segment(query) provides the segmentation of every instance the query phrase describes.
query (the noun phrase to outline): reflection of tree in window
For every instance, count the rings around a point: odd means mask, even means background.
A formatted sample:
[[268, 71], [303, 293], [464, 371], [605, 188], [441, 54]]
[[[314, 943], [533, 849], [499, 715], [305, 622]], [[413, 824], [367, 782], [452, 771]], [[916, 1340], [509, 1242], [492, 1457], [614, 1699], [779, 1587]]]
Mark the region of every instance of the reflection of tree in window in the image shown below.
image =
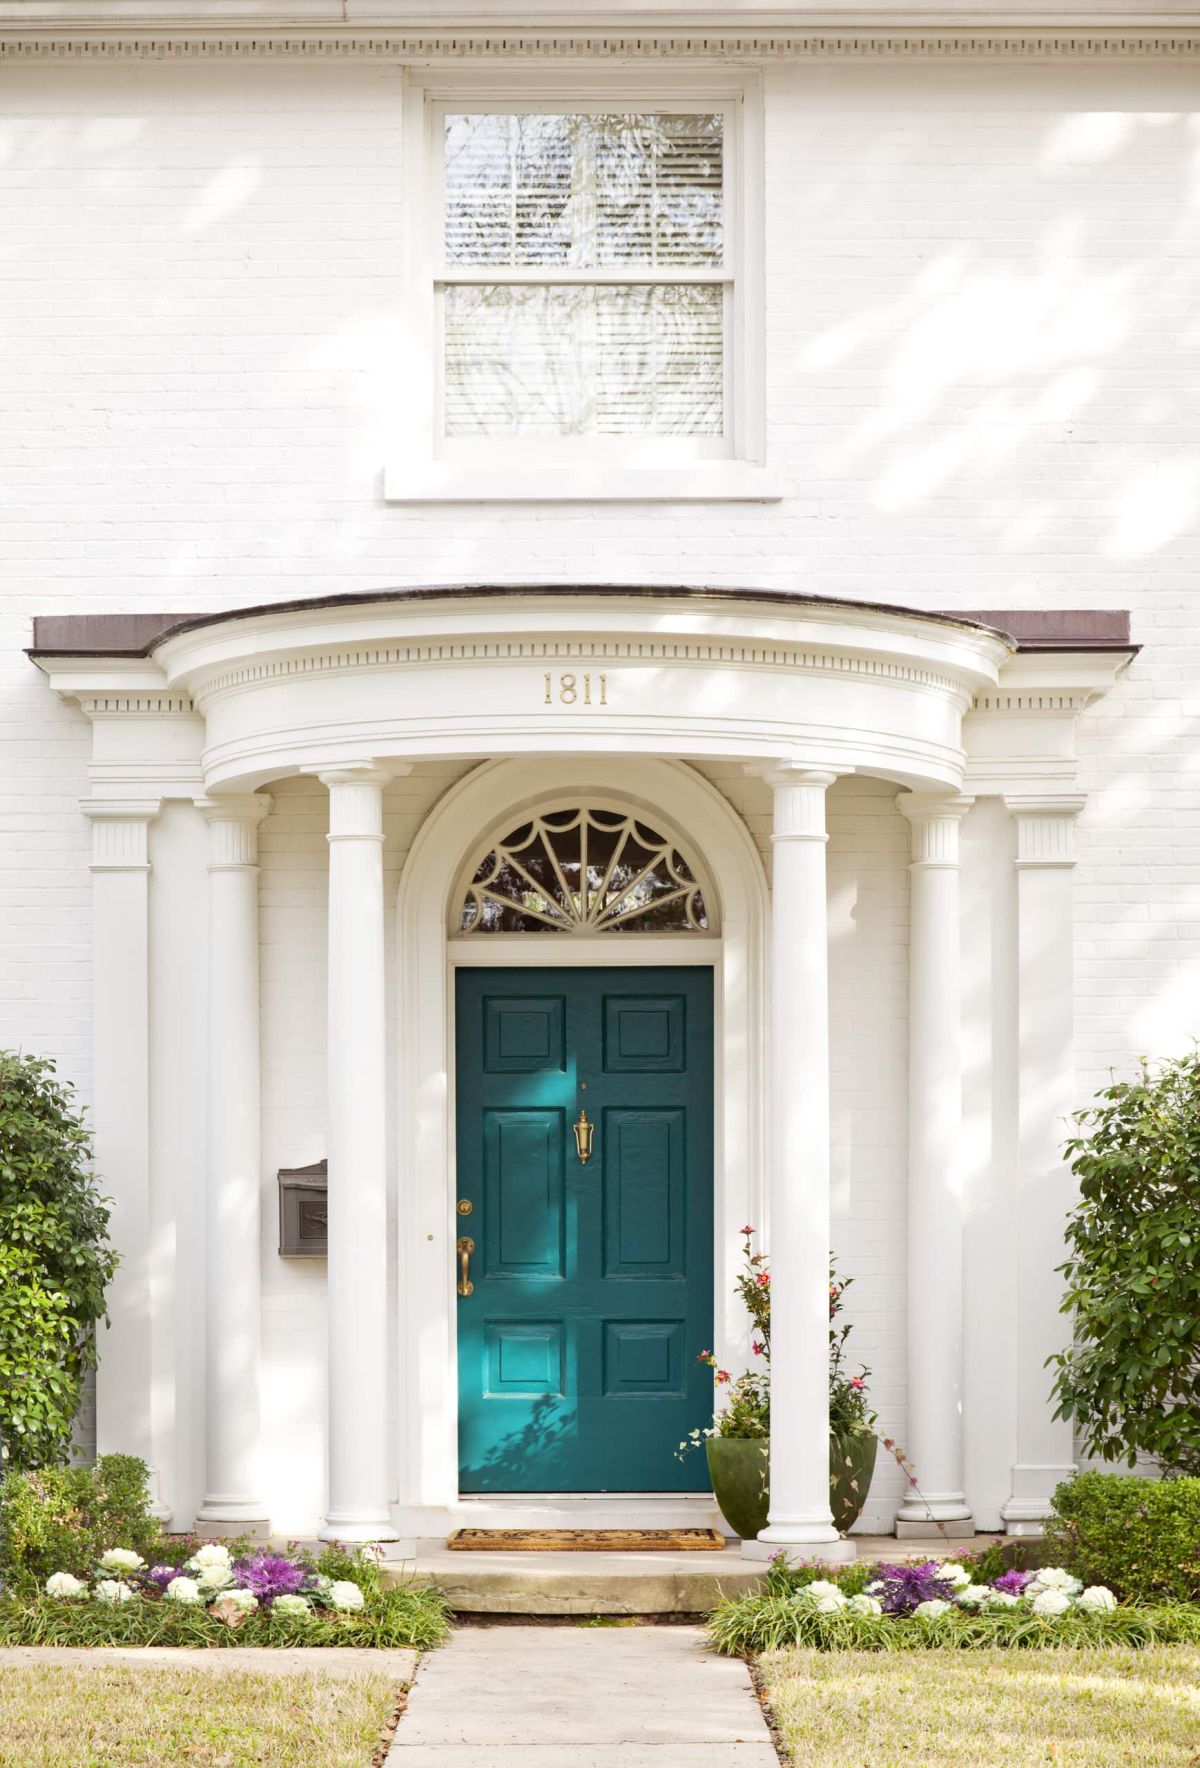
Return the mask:
[[[444, 142], [444, 248], [447, 265], [497, 271], [496, 280], [455, 280], [445, 288], [444, 426], [447, 436], [529, 435], [717, 437], [724, 434], [724, 345], [726, 292], [722, 283], [688, 281], [688, 271], [720, 269], [724, 262], [724, 140], [721, 114], [566, 115], [535, 113], [448, 114]], [[662, 276], [625, 282], [603, 279], [603, 272], [623, 267]], [[519, 272], [544, 269], [546, 281], [520, 280]]]
[[590, 806], [542, 813], [513, 830], [484, 856], [467, 888], [461, 909], [459, 930], [464, 933], [527, 932], [601, 933], [610, 931], [709, 932], [708, 912], [695, 872], [673, 842], [639, 818]]

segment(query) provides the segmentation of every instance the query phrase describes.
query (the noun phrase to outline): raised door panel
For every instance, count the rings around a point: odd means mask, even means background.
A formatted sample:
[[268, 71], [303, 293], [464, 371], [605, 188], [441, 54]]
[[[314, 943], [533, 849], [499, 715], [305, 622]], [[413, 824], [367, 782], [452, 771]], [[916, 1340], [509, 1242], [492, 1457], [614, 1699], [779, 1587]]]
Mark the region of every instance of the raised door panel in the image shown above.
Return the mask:
[[484, 1230], [482, 1275], [488, 1278], [560, 1278], [563, 1274], [563, 1169], [564, 1113], [556, 1108], [490, 1109], [484, 1112], [483, 1224]]
[[681, 1108], [656, 1109], [609, 1107], [603, 1116], [604, 1182], [604, 1276], [628, 1278], [685, 1276], [685, 1111]]

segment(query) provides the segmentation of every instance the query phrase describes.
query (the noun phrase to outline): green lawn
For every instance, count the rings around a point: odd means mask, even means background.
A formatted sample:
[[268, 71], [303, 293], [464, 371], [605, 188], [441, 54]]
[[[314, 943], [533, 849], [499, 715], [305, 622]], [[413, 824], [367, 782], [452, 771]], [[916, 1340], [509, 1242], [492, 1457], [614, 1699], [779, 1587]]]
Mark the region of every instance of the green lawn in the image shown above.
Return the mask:
[[864, 1653], [791, 1649], [765, 1655], [758, 1661], [775, 1717], [796, 1762], [828, 1768], [1029, 1768], [1047, 1763], [1072, 1768], [1188, 1768], [1200, 1763], [1200, 1650], [1192, 1646], [1148, 1649], [1042, 1650], [983, 1652]]
[[397, 1682], [378, 1672], [356, 1679], [338, 1679], [315, 1672], [275, 1675], [230, 1670], [218, 1672], [123, 1667], [82, 1668], [39, 1666], [0, 1669], [0, 1764], [10, 1768], [190, 1768], [368, 1768], [399, 1701]]

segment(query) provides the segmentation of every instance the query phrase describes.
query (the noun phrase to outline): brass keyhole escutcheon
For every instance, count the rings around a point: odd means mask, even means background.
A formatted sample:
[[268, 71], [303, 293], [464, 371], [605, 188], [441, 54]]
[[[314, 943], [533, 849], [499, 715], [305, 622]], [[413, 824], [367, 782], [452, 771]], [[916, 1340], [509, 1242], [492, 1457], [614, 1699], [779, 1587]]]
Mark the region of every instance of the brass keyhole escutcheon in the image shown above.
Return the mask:
[[469, 1216], [473, 1211], [473, 1203], [468, 1199], [460, 1199], [456, 1205], [457, 1213], [461, 1216]]
[[469, 1272], [470, 1256], [475, 1252], [475, 1242], [470, 1237], [460, 1237], [455, 1244], [460, 1263], [460, 1273], [457, 1289], [458, 1295], [463, 1297], [472, 1295], [474, 1286], [470, 1279]]
[[592, 1152], [594, 1130], [594, 1126], [589, 1120], [585, 1111], [581, 1109], [579, 1118], [572, 1127], [576, 1142], [578, 1157], [581, 1164], [587, 1164]]

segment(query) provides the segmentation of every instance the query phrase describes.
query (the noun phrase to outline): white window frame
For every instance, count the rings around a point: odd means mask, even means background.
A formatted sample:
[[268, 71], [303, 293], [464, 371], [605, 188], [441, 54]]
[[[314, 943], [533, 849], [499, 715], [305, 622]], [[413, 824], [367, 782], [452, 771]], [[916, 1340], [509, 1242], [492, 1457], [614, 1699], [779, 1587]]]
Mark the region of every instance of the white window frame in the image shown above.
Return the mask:
[[[399, 345], [397, 441], [384, 473], [385, 498], [391, 502], [777, 499], [783, 486], [765, 466], [761, 81], [743, 70], [612, 70], [604, 75], [564, 67], [507, 74], [470, 70], [407, 76], [405, 91], [406, 232], [408, 244], [403, 333]], [[452, 265], [444, 260], [443, 119], [449, 110], [488, 110], [722, 112], [724, 119], [725, 265], [672, 271], [621, 265], [571, 273], [556, 269]], [[571, 282], [586, 283], [715, 283], [725, 287], [725, 432], [722, 437], [444, 438], [441, 408], [444, 291], [450, 284]]]

